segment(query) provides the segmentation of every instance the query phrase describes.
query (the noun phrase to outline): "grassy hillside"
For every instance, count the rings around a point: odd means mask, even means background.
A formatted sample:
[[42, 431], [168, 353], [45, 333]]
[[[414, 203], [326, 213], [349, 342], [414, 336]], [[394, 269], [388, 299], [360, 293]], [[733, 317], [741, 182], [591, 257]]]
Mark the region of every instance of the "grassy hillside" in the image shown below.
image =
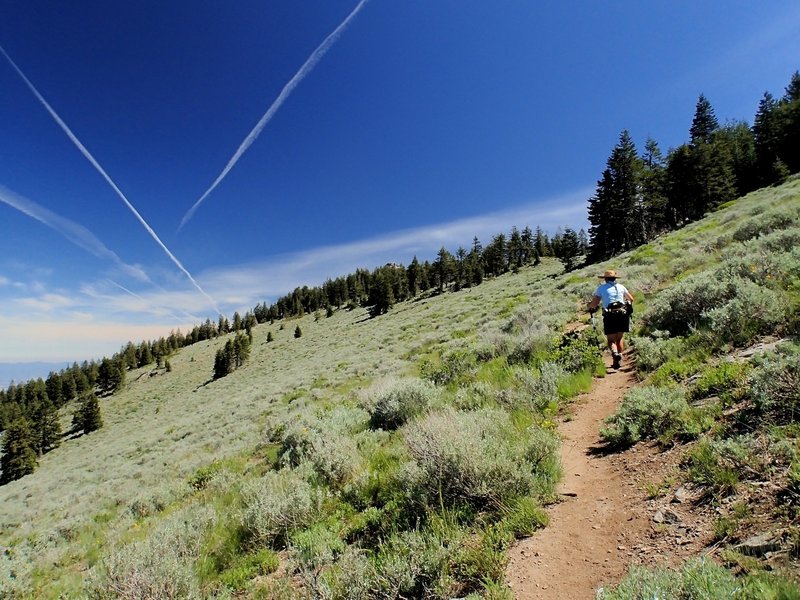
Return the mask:
[[[211, 382], [213, 359], [224, 337], [185, 348], [171, 360], [172, 372], [131, 371], [126, 389], [102, 402], [104, 428], [47, 453], [35, 473], [0, 488], [0, 597], [160, 597], [295, 597], [307, 592], [325, 598], [503, 596], [502, 576], [507, 544], [547, 521], [539, 507], [552, 500], [557, 471], [553, 415], [603, 371], [596, 332], [564, 336], [565, 325], [575, 320], [605, 267], [621, 271], [648, 323], [638, 341], [643, 378], [658, 389], [685, 388], [718, 364], [720, 357], [765, 335], [795, 336], [800, 298], [797, 246], [800, 235], [800, 180], [756, 192], [685, 228], [609, 262], [563, 275], [556, 261], [492, 279], [475, 288], [399, 304], [387, 315], [370, 320], [365, 310], [339, 311], [329, 318], [310, 317], [255, 327], [252, 356], [241, 370]], [[671, 443], [694, 440], [712, 433], [730, 404], [716, 408], [682, 407], [670, 416]], [[758, 270], [766, 295], [748, 287], [739, 305], [729, 306], [737, 293], [723, 290], [711, 301], [701, 293], [719, 279], [722, 266], [741, 279]], [[622, 446], [636, 441], [625, 418], [609, 424], [609, 441]], [[796, 469], [797, 434], [783, 432], [789, 467]], [[670, 300], [691, 291], [705, 304], [692, 308]], [[650, 435], [644, 421], [636, 427], [640, 439]], [[742, 321], [756, 303], [767, 308]], [[299, 323], [303, 337], [293, 337]]]

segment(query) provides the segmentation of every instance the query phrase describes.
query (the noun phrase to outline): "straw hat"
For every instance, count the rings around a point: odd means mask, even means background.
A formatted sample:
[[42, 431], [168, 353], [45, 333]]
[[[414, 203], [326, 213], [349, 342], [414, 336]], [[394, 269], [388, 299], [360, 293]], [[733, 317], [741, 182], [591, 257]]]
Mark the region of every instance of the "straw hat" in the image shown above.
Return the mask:
[[618, 276], [616, 271], [614, 270], [606, 270], [603, 275], [599, 276], [601, 278], [611, 278], [616, 279]]

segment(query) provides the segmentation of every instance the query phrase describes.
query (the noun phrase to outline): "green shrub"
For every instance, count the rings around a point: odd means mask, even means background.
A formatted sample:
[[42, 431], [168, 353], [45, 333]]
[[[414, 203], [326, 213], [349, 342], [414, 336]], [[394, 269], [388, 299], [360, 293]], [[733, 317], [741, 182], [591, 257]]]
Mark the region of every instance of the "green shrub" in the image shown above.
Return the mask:
[[263, 478], [244, 484], [242, 492], [242, 526], [253, 543], [257, 546], [267, 546], [279, 547], [285, 543], [289, 534], [299, 528], [307, 525], [319, 514], [324, 492], [310, 485], [307, 480], [296, 469], [283, 469], [279, 471], [266, 473]]
[[372, 593], [375, 587], [376, 573], [372, 563], [364, 552], [348, 546], [337, 560], [317, 573], [306, 573], [303, 579], [308, 590], [317, 598], [324, 598], [328, 600], [367, 600], [374, 597]]
[[380, 548], [374, 560], [374, 597], [387, 598], [453, 598], [453, 581], [448, 575], [448, 568], [453, 554], [459, 546], [460, 539], [450, 539], [426, 529], [401, 532], [391, 536]]
[[346, 544], [341, 538], [338, 531], [340, 527], [338, 523], [322, 522], [313, 524], [310, 528], [297, 531], [291, 535], [289, 546], [290, 556], [295, 564], [300, 568], [313, 571], [317, 571], [324, 566], [333, 563], [345, 550]]
[[778, 208], [766, 211], [759, 216], [748, 219], [733, 232], [732, 239], [736, 241], [741, 242], [755, 238], [761, 235], [766, 235], [778, 230], [786, 229], [796, 224], [800, 221], [800, 217], [797, 210], [788, 211]]
[[540, 493], [551, 493], [559, 472], [557, 455], [558, 441], [554, 435], [535, 426], [520, 431], [515, 428], [508, 414], [503, 410], [487, 409], [465, 412], [446, 409], [408, 425], [404, 433], [405, 440], [414, 462], [407, 474], [414, 489], [433, 506], [438, 506], [440, 496], [456, 504], [465, 502], [479, 507], [498, 506], [516, 497]]
[[653, 371], [668, 361], [679, 356], [682, 352], [685, 346], [683, 338], [670, 338], [660, 335], [661, 332], [654, 332], [653, 337], [644, 337], [632, 336], [630, 340], [631, 344], [636, 356], [636, 365], [638, 370], [645, 372], [649, 372]]
[[475, 410], [484, 407], [492, 406], [495, 402], [497, 395], [496, 391], [487, 383], [483, 381], [476, 381], [464, 386], [459, 387], [453, 400], [453, 404], [457, 409], [464, 410]]
[[515, 368], [514, 373], [516, 384], [519, 390], [519, 394], [506, 394], [505, 399], [516, 399], [511, 404], [527, 407], [540, 413], [549, 408], [554, 409], [558, 406], [559, 398], [558, 388], [559, 384], [566, 376], [566, 370], [560, 365], [553, 362], [544, 362], [539, 367], [537, 372], [522, 368]]
[[232, 565], [223, 571], [220, 575], [220, 581], [227, 587], [235, 591], [242, 591], [252, 579], [258, 576], [263, 576], [271, 574], [279, 568], [279, 557], [273, 550], [267, 549], [262, 549], [255, 553], [243, 555]]
[[705, 398], [711, 396], [720, 396], [723, 401], [728, 401], [747, 384], [747, 376], [749, 369], [749, 363], [726, 361], [704, 369], [691, 388], [691, 396], [696, 399]]
[[651, 569], [632, 567], [627, 577], [616, 588], [601, 591], [596, 597], [600, 600], [638, 600], [649, 599], [692, 600], [711, 600], [735, 597], [740, 593], [740, 585], [729, 571], [707, 559], [686, 562], [678, 572], [662, 567]]
[[446, 385], [455, 381], [459, 378], [475, 371], [477, 367], [477, 356], [473, 350], [466, 348], [454, 348], [444, 353], [439, 360], [428, 358], [423, 359], [420, 364], [420, 373], [423, 378], [437, 385]]
[[751, 393], [757, 409], [778, 424], [783, 424], [795, 422], [800, 414], [800, 356], [794, 348], [782, 354], [773, 353], [765, 356], [750, 377]]
[[503, 330], [508, 334], [501, 348], [498, 348], [498, 353], [507, 356], [509, 364], [529, 364], [535, 356], [548, 350], [552, 344], [552, 333], [550, 327], [542, 321], [538, 317], [532, 310], [526, 309], [516, 314]]
[[436, 387], [428, 381], [417, 379], [405, 379], [403, 380], [391, 380], [383, 383], [373, 389], [369, 403], [368, 410], [370, 414], [370, 426], [374, 428], [380, 428], [388, 430], [396, 429], [411, 419], [426, 412], [439, 396]]
[[648, 387], [632, 388], [624, 397], [617, 412], [605, 420], [607, 426], [600, 431], [601, 438], [611, 446], [620, 447], [630, 446], [644, 439], [653, 439], [671, 430], [680, 429], [686, 418], [689, 408], [682, 390], [676, 388]]
[[[720, 276], [729, 278], [738, 277], [774, 289], [785, 288], [790, 281], [800, 273], [800, 249], [796, 248], [783, 249], [774, 247], [787, 242], [787, 240], [774, 240], [776, 244], [767, 244], [767, 240], [755, 247], [748, 244], [731, 251], [731, 256], [725, 259], [717, 271]], [[800, 242], [800, 229], [790, 240]]]
[[549, 359], [559, 364], [570, 373], [577, 373], [583, 371], [590, 371], [594, 373], [602, 372], [603, 366], [602, 350], [604, 343], [597, 332], [592, 328], [586, 328], [582, 330], [564, 334], [557, 348], [553, 350]]
[[733, 494], [739, 482], [739, 471], [723, 461], [718, 450], [710, 440], [704, 438], [690, 453], [688, 459], [688, 473], [691, 481], [706, 486], [708, 493], [716, 497]]
[[487, 581], [502, 583], [508, 561], [507, 549], [514, 538], [504, 527], [497, 525], [489, 525], [484, 531], [464, 540], [453, 557], [453, 571], [458, 581], [466, 584], [467, 590], [471, 591], [480, 589], [482, 584]]
[[756, 573], [747, 577], [741, 596], [745, 600], [797, 600], [800, 596], [800, 586], [797, 582], [790, 579], [777, 573], [772, 573], [765, 572], [761, 573]]
[[536, 500], [530, 497], [524, 497], [516, 500], [505, 510], [501, 523], [501, 525], [506, 532], [515, 538], [520, 538], [529, 536], [539, 529], [547, 525], [549, 518], [547, 514]]

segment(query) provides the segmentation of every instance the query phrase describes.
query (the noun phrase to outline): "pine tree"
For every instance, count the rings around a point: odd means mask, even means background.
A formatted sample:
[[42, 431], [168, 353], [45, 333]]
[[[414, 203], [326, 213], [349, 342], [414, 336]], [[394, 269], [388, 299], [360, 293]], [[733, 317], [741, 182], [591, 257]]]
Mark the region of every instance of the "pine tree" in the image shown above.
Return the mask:
[[657, 142], [649, 137], [646, 142], [642, 157], [641, 190], [646, 222], [647, 235], [649, 239], [667, 230], [670, 222], [666, 189], [666, 163]]
[[560, 240], [558, 257], [564, 265], [565, 271], [570, 271], [577, 266], [577, 260], [580, 255], [580, 245], [577, 233], [573, 229], [566, 227]]
[[800, 72], [796, 71], [793, 75], [787, 88], [777, 107], [776, 114], [778, 141], [778, 159], [785, 164], [790, 174], [800, 171]]
[[73, 416], [72, 427], [74, 432], [80, 432], [87, 434], [98, 429], [103, 426], [98, 397], [92, 392], [83, 395]]
[[534, 244], [533, 232], [529, 226], [526, 226], [523, 230], [521, 235], [522, 245], [522, 263], [527, 264], [531, 262], [536, 255]]
[[512, 227], [507, 249], [507, 261], [509, 268], [516, 271], [524, 264], [524, 248], [521, 234], [515, 226]]
[[302, 331], [299, 325], [297, 325], [294, 332], [294, 337], [296, 338], [300, 338], [302, 335]]
[[274, 337], [272, 331], [269, 331], [267, 335], [267, 343], [273, 342], [274, 341]]
[[712, 134], [719, 126], [713, 109], [710, 103], [702, 93], [698, 99], [690, 131], [690, 144], [693, 146], [703, 143], [710, 143]]
[[436, 281], [440, 292], [444, 291], [446, 286], [451, 282], [455, 272], [455, 260], [452, 254], [442, 245], [437, 255], [437, 258], [433, 265]]
[[786, 170], [780, 168], [782, 161], [778, 159], [779, 135], [777, 112], [778, 103], [769, 92], [765, 92], [759, 103], [752, 128], [753, 132], [756, 157], [756, 165], [759, 184], [765, 186], [780, 182], [785, 178]]
[[61, 407], [65, 402], [63, 392], [63, 383], [61, 375], [55, 372], [50, 372], [46, 381], [46, 389], [47, 395], [51, 402], [57, 407]]
[[547, 234], [543, 232], [540, 226], [537, 226], [534, 241], [534, 250], [537, 257], [551, 256], [552, 254], [549, 240]]
[[215, 380], [225, 376], [232, 372], [233, 368], [233, 340], [228, 339], [225, 344], [224, 347], [218, 350], [215, 355], [215, 359], [213, 369], [213, 377]]
[[377, 272], [370, 290], [368, 302], [371, 306], [370, 311], [370, 315], [374, 317], [387, 312], [395, 304], [395, 298], [392, 284], [389, 273], [386, 272], [385, 268]]
[[0, 460], [0, 485], [13, 481], [33, 472], [37, 464], [37, 459], [32, 435], [29, 423], [24, 417], [19, 416], [12, 421], [7, 428], [4, 435]]
[[101, 393], [114, 393], [122, 388], [125, 382], [125, 372], [120, 362], [115, 359], [104, 358], [101, 363], [99, 368], [97, 385], [100, 389]]
[[41, 455], [51, 450], [60, 444], [62, 431], [58, 412], [56, 408], [46, 396], [41, 399], [37, 399], [36, 406], [33, 412], [32, 419], [32, 440], [34, 448], [40, 456]]
[[590, 248], [590, 256], [592, 260], [604, 259], [644, 243], [647, 238], [644, 222], [644, 209], [639, 191], [642, 166], [629, 132], [626, 130], [621, 133], [618, 144], [613, 149], [602, 177], [598, 182], [595, 196], [589, 200], [588, 218], [591, 225], [589, 232]]

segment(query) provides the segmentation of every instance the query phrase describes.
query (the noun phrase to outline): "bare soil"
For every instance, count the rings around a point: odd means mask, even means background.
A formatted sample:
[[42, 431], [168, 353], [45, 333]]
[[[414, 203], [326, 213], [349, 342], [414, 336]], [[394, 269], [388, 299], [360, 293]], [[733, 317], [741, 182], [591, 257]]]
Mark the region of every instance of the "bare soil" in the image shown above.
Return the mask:
[[688, 557], [706, 551], [712, 541], [711, 525], [714, 515], [709, 505], [698, 501], [698, 492], [685, 487], [675, 488], [672, 477], [677, 473], [681, 450], [663, 451], [654, 444], [640, 444], [624, 452], [610, 453], [605, 450], [599, 436], [604, 419], [613, 413], [627, 390], [638, 383], [627, 355], [620, 370], [610, 369], [605, 377], [596, 379], [591, 392], [579, 397], [572, 406], [572, 414], [563, 419], [559, 429], [563, 441], [561, 455], [564, 474], [559, 490], [561, 501], [548, 509], [550, 524], [529, 538], [519, 541], [511, 550], [506, 580], [518, 600], [559, 599], [593, 599], [600, 588], [618, 583], [632, 565], [679, 564]]

